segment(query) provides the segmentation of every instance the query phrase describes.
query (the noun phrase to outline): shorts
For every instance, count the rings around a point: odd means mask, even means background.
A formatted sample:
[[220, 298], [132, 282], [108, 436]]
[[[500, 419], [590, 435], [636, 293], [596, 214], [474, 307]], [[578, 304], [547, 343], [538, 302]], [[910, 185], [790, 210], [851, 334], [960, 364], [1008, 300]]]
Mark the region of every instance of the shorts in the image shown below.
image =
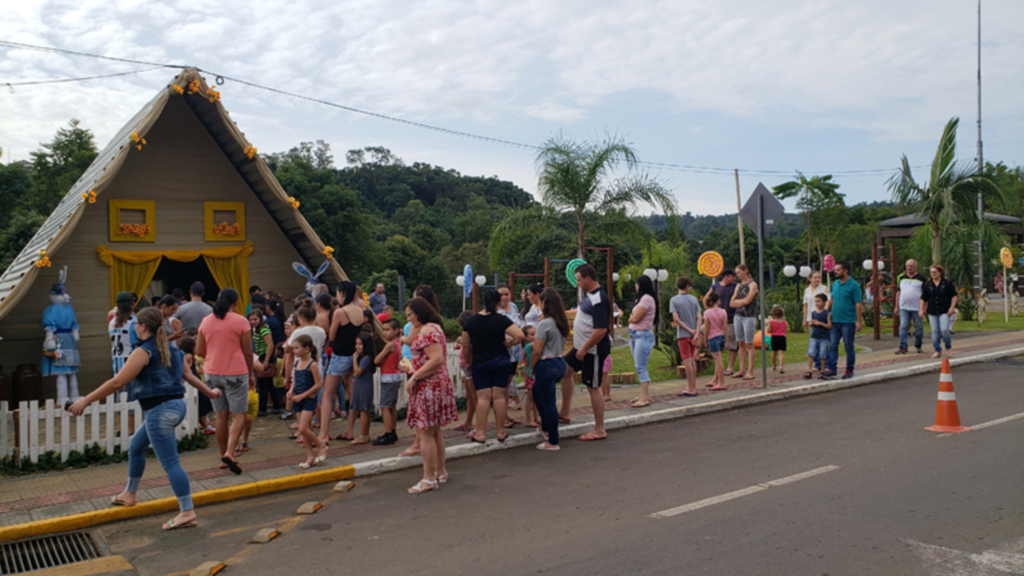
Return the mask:
[[577, 350], [574, 346], [564, 357], [565, 362], [574, 372], [582, 374], [581, 381], [587, 387], [592, 389], [601, 387], [602, 372], [601, 368], [603, 365], [608, 353], [601, 354], [599, 349], [596, 354], [592, 353], [587, 353], [582, 361], [576, 358]]
[[315, 394], [302, 399], [304, 400], [297, 401], [293, 400], [292, 407], [292, 411], [295, 413], [306, 411], [307, 412], [315, 412], [317, 407], [317, 397]]
[[509, 365], [511, 364], [514, 370], [515, 366], [507, 355], [503, 355], [491, 359], [479, 364], [473, 364], [471, 368], [473, 376], [473, 382], [475, 390], [482, 390], [492, 388], [507, 388], [509, 379], [510, 369]]
[[381, 374], [380, 379], [380, 391], [379, 408], [396, 408], [399, 391], [402, 384], [402, 374]]
[[786, 351], [786, 336], [771, 336], [771, 351]]
[[240, 414], [249, 412], [249, 404], [248, 375], [222, 376], [207, 373], [206, 377], [207, 383], [211, 388], [219, 388], [223, 394], [218, 398], [211, 399], [214, 411], [219, 412], [227, 411], [233, 414]]
[[737, 342], [744, 342], [748, 344], [753, 344], [756, 330], [756, 318], [750, 317], [734, 316], [735, 335]]
[[353, 364], [352, 356], [348, 355], [333, 355], [327, 368], [326, 375], [331, 376], [344, 376], [351, 372], [352, 372]]
[[249, 420], [253, 420], [258, 416], [260, 402], [258, 393], [254, 390], [248, 390], [248, 408], [247, 412]]
[[689, 360], [694, 358], [696, 351], [695, 347], [693, 343], [693, 338], [678, 338], [678, 345], [682, 360]]
[[708, 348], [711, 353], [721, 353], [725, 345], [725, 335], [721, 335], [712, 338], [708, 340], [707, 344]]
[[509, 376], [516, 376], [518, 371], [518, 363], [513, 361], [510, 360]]

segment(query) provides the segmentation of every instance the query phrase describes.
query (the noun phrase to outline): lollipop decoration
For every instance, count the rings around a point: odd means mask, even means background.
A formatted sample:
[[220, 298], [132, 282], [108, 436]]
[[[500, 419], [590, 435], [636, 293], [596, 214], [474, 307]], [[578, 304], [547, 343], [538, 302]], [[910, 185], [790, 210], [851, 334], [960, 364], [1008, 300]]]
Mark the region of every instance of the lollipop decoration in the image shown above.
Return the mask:
[[709, 251], [702, 254], [698, 260], [698, 271], [702, 274], [709, 277], [715, 277], [722, 273], [724, 266], [723, 257], [718, 253], [714, 251]]
[[466, 264], [464, 268], [464, 279], [463, 286], [464, 298], [468, 297], [471, 295], [474, 283], [474, 279], [473, 272], [471, 265]]
[[835, 258], [831, 254], [827, 254], [824, 258], [822, 266], [824, 271], [827, 273], [832, 273], [835, 268]]
[[570, 285], [575, 288], [577, 287], [577, 281], [575, 277], [576, 269], [585, 264], [586, 264], [586, 261], [581, 259], [575, 259], [570, 261], [567, 265], [566, 270], [566, 277]]
[[1008, 247], [1003, 247], [1000, 252], [1000, 256], [1001, 262], [1004, 268], [1013, 268], [1013, 256], [1011, 251]]

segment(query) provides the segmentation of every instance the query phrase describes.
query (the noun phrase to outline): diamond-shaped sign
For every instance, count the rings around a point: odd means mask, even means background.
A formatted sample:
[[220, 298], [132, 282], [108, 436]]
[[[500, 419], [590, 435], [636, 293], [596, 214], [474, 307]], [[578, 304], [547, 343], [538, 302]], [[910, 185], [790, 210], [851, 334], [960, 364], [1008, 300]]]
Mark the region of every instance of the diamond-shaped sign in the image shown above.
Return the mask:
[[753, 193], [740, 211], [740, 216], [743, 222], [758, 234], [759, 229], [757, 220], [758, 212], [758, 199], [762, 196], [764, 199], [763, 216], [764, 220], [764, 232], [766, 235], [770, 232], [778, 218], [784, 213], [784, 207], [760, 181]]

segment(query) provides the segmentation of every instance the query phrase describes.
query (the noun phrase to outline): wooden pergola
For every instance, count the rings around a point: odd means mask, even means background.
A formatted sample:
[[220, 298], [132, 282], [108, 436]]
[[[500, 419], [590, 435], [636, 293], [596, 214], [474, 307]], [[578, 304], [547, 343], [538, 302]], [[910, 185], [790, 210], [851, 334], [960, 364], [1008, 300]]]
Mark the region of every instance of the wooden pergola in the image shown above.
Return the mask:
[[[926, 224], [926, 219], [917, 215], [910, 215], [893, 218], [880, 222], [876, 240], [879, 246], [883, 247], [886, 239], [908, 238], [912, 236], [916, 228]], [[1010, 236], [1014, 243], [1024, 243], [1024, 226], [1021, 219], [1010, 216], [986, 212], [984, 215], [985, 219], [996, 224], [1002, 232]]]

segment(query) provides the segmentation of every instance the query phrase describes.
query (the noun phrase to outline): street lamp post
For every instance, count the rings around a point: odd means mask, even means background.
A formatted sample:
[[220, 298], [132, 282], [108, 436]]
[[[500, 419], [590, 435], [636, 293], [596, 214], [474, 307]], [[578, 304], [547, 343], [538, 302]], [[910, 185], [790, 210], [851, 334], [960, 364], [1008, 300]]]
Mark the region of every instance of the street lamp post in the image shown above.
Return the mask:
[[660, 332], [664, 330], [664, 315], [661, 311], [663, 298], [662, 287], [662, 283], [666, 281], [668, 277], [668, 271], [659, 264], [651, 268], [644, 269], [644, 274], [656, 283], [656, 292], [658, 296], [658, 302], [656, 307], [658, 331]]

